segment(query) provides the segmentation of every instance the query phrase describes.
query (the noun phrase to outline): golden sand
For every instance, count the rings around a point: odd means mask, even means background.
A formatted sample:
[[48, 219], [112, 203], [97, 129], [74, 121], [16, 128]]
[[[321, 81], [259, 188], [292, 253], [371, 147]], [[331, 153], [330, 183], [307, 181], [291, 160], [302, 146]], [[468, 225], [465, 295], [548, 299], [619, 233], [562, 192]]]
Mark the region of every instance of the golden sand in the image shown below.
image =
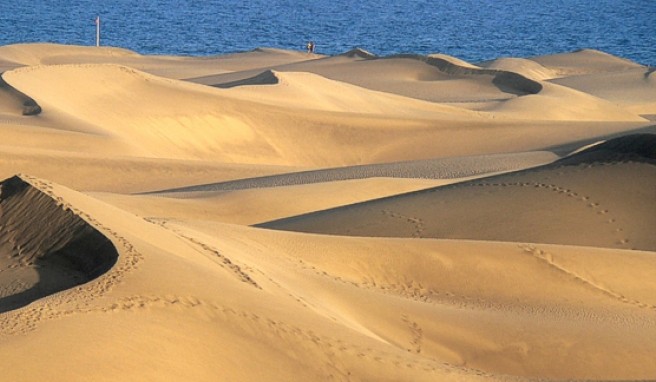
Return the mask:
[[266, 48], [230, 55], [204, 58], [140, 55], [125, 49], [31, 44], [0, 47], [0, 179], [0, 261], [0, 373], [2, 380], [99, 381], [335, 380], [442, 381], [565, 379], [656, 379], [656, 198], [656, 129], [650, 124], [656, 113], [656, 74], [649, 68], [593, 50], [530, 58], [504, 58], [475, 65], [443, 54], [377, 57], [361, 49], [332, 57]]

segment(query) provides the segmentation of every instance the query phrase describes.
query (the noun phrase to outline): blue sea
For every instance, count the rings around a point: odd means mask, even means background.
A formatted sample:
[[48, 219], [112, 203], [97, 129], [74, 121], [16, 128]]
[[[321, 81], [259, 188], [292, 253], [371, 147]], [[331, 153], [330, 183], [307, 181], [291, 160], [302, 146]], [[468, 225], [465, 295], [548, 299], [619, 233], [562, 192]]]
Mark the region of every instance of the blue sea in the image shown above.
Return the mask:
[[656, 0], [404, 0], [388, 1], [366, 0], [125, 0], [4, 0], [0, 11], [0, 45], [30, 42], [47, 42], [84, 45], [95, 45], [95, 18], [101, 16], [101, 44], [131, 49], [143, 54], [166, 54], [204, 56], [251, 50], [257, 47], [271, 47], [302, 50], [308, 40], [315, 40], [317, 53], [340, 54], [357, 46], [379, 55], [413, 52], [422, 54], [443, 53], [474, 62], [500, 57], [523, 57], [572, 51], [582, 48], [597, 49], [645, 64], [656, 65]]

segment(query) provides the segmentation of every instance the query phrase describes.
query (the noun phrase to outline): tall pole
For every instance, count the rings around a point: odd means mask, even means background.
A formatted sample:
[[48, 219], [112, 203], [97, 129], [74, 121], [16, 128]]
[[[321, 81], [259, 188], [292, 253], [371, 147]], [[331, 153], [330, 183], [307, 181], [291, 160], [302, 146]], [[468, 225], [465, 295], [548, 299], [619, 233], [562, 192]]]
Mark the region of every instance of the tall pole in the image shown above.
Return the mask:
[[100, 18], [101, 17], [97, 16], [96, 21], [96, 46], [99, 47], [100, 45]]

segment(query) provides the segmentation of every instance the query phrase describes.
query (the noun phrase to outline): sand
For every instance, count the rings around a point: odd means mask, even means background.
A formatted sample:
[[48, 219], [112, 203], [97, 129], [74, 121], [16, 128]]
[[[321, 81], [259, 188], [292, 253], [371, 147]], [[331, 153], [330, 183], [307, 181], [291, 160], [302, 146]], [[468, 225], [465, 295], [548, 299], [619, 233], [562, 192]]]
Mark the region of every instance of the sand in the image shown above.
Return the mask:
[[656, 378], [656, 238], [656, 126], [656, 90], [653, 69], [593, 49], [534, 58], [506, 57], [473, 64], [444, 54], [380, 56], [358, 49], [334, 57], [268, 48], [214, 57], [145, 56], [124, 49], [38, 44], [0, 46], [0, 237], [0, 375], [7, 380], [101, 381], [332, 380], [444, 381], [577, 379], [596, 380], [650, 380]]

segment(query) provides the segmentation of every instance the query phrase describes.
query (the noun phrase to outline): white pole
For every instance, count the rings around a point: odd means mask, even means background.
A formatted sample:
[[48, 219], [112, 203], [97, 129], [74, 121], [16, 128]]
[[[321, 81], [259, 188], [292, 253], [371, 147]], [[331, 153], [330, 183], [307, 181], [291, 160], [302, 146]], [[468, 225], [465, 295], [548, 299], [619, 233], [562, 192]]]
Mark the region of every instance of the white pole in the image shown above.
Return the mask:
[[96, 46], [99, 47], [100, 45], [100, 18], [101, 17], [97, 16], [96, 21]]

